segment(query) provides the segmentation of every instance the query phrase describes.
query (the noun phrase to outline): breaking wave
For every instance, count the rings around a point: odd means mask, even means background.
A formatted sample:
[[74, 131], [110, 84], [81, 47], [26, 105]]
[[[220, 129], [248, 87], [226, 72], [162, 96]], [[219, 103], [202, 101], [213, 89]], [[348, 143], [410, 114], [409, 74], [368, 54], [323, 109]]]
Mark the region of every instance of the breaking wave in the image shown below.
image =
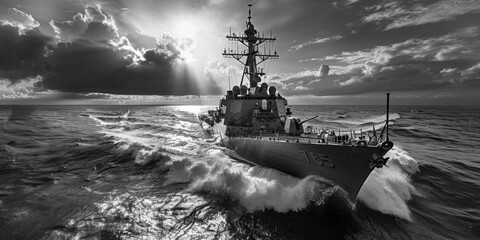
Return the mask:
[[340, 188], [332, 183], [319, 177], [312, 176], [302, 179], [295, 178], [272, 169], [268, 169], [260, 167], [252, 167], [231, 161], [219, 150], [209, 151], [210, 157], [201, 161], [193, 161], [186, 158], [180, 161], [174, 161], [170, 167], [165, 185], [180, 183], [189, 183], [189, 187], [185, 190], [195, 192], [206, 192], [221, 195], [225, 195], [234, 200], [239, 202], [247, 211], [251, 212], [261, 210], [272, 209], [278, 212], [298, 211], [304, 209], [311, 203], [321, 205], [327, 198], [340, 190]]
[[407, 152], [396, 145], [395, 147], [386, 154], [386, 157], [390, 157], [390, 159], [385, 167], [374, 170], [367, 179], [359, 193], [358, 199], [364, 203], [369, 207], [384, 213], [394, 215], [407, 220], [412, 221], [410, 210], [407, 203], [412, 199], [412, 194], [418, 194], [411, 182], [410, 177], [413, 174], [419, 171], [419, 165], [413, 158], [409, 156]]

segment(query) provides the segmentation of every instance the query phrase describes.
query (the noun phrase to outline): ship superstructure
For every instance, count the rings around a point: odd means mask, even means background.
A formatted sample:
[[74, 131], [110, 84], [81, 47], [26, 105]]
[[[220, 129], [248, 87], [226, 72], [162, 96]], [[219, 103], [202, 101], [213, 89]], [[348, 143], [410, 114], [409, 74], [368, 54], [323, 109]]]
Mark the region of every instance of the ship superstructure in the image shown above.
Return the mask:
[[304, 177], [310, 175], [318, 175], [334, 182], [343, 188], [348, 194], [350, 199], [354, 202], [362, 185], [372, 170], [377, 167], [383, 167], [389, 159], [382, 157], [393, 147], [393, 143], [388, 140], [388, 100], [387, 104], [387, 118], [384, 129], [378, 138], [375, 134], [367, 140], [363, 134], [359, 136], [350, 134], [338, 135], [331, 131], [314, 132], [310, 127], [304, 128], [304, 123], [315, 118], [303, 120], [293, 116], [288, 105], [287, 99], [280, 95], [275, 87], [260, 81], [265, 72], [257, 65], [269, 59], [275, 59], [279, 57], [276, 51], [272, 52], [261, 47], [262, 44], [275, 42], [276, 38], [272, 36], [266, 37], [257, 31], [251, 20], [251, 4], [249, 8], [246, 30], [241, 34], [230, 34], [225, 37], [231, 41], [235, 41], [244, 45], [246, 49], [242, 51], [229, 49], [224, 49], [223, 56], [236, 59], [243, 65], [243, 70], [240, 85], [227, 90], [226, 94], [220, 101], [218, 108], [209, 111], [207, 115], [201, 115], [200, 119], [206, 122], [211, 126], [214, 135], [220, 138], [227, 149], [226, 153], [232, 157], [247, 164], [273, 168], [297, 177]]

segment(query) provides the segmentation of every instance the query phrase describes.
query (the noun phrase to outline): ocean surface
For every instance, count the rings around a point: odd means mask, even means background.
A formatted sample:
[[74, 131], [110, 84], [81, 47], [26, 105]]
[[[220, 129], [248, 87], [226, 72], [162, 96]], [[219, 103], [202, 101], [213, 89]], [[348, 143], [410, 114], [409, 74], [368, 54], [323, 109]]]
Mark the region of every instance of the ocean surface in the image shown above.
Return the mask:
[[[396, 146], [386, 155], [391, 158], [386, 167], [374, 170], [365, 183], [355, 203], [340, 200], [330, 197], [338, 187], [327, 184], [319, 177], [295, 178], [271, 169], [252, 167], [239, 163], [225, 155], [219, 140], [212, 138], [204, 132], [196, 114], [209, 108], [205, 106], [0, 106], [0, 239], [480, 239], [480, 106], [391, 106], [390, 138]], [[293, 114], [305, 119], [318, 114], [318, 118], [307, 123], [316, 129], [369, 130], [374, 126], [379, 129], [384, 125], [385, 106], [292, 106]]]

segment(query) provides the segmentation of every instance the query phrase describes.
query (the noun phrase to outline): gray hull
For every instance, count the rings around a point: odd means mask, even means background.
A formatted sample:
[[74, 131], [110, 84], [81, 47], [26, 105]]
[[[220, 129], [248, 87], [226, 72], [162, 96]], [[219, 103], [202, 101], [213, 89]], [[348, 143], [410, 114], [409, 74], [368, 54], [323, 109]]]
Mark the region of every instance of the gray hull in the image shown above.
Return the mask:
[[349, 194], [349, 198], [354, 202], [363, 184], [373, 169], [369, 165], [372, 159], [374, 153], [382, 155], [383, 151], [380, 147], [366, 146], [355, 146], [283, 142], [250, 138], [231, 138], [225, 137], [222, 133], [224, 146], [234, 151], [227, 151], [227, 154], [238, 160], [251, 165], [257, 165], [278, 170], [296, 177], [302, 178], [311, 175], [317, 175], [333, 181], [341, 187]]

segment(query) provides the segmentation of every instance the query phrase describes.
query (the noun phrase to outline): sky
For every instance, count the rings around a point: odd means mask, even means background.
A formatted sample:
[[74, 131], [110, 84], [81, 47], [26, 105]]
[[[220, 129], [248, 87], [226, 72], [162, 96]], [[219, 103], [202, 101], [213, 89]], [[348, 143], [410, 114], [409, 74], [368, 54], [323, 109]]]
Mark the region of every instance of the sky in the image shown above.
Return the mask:
[[231, 31], [238, 34], [244, 31], [248, 13], [248, 4], [252, 4], [252, 22], [258, 31], [277, 38], [274, 44], [267, 44], [265, 49], [278, 52], [281, 58], [261, 63], [266, 74], [262, 81], [275, 86], [282, 95], [287, 97], [290, 104], [384, 104], [386, 91], [391, 93], [391, 103], [400, 105], [463, 104], [480, 104], [480, 0], [425, 0], [421, 1], [343, 0], [329, 1], [307, 0], [259, 0], [255, 1], [209, 0], [1, 0], [0, 5], [0, 104], [215, 104], [228, 87], [240, 84], [242, 66], [233, 59], [223, 58], [221, 54], [226, 48], [236, 49], [237, 45], [224, 38]]

